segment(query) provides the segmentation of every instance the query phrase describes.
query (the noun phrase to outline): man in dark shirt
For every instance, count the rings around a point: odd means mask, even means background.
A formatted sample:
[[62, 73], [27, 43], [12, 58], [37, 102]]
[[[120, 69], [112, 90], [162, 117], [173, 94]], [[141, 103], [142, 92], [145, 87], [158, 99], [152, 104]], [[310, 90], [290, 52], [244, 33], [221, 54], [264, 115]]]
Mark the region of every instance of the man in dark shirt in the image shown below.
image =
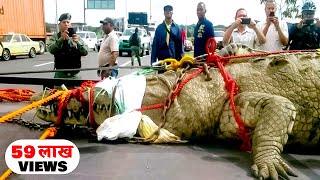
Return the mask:
[[155, 35], [153, 40], [152, 49], [151, 60], [151, 64], [157, 61], [158, 60], [163, 60], [169, 58], [174, 58], [179, 60], [182, 57], [183, 53], [183, 45], [181, 33], [181, 30], [178, 24], [177, 24], [172, 20], [173, 8], [172, 6], [168, 5], [164, 7], [164, 12], [165, 20], [156, 28]]
[[302, 18], [300, 22], [292, 26], [289, 31], [289, 41], [290, 45], [288, 49], [293, 50], [316, 49], [320, 47], [320, 23], [319, 19], [315, 18], [315, 14], [316, 8], [315, 4], [312, 2], [308, 1], [307, 0], [302, 7]]
[[214, 37], [214, 29], [213, 25], [210, 21], [205, 18], [206, 8], [205, 4], [202, 2], [200, 2], [197, 6], [197, 15], [199, 20], [198, 21], [197, 25], [195, 26], [194, 33], [194, 57], [196, 57], [207, 53], [206, 50], [206, 44], [208, 39], [212, 37]]
[[[50, 41], [48, 47], [49, 52], [54, 55], [54, 65], [55, 69], [76, 69], [81, 68], [81, 56], [84, 56], [88, 54], [88, 47], [79, 36], [75, 33], [69, 36], [68, 28], [72, 27], [71, 26], [71, 16], [69, 13], [65, 13], [60, 16], [59, 20], [59, 24], [60, 32], [57, 33], [50, 37]], [[74, 78], [78, 79], [79, 77], [78, 75], [79, 71], [60, 71], [55, 73], [55, 78]]]
[[131, 36], [129, 40], [129, 45], [131, 49], [131, 65], [134, 66], [134, 60], [136, 56], [139, 66], [141, 66], [140, 54], [141, 40], [138, 34], [139, 30], [136, 26], [135, 31]]

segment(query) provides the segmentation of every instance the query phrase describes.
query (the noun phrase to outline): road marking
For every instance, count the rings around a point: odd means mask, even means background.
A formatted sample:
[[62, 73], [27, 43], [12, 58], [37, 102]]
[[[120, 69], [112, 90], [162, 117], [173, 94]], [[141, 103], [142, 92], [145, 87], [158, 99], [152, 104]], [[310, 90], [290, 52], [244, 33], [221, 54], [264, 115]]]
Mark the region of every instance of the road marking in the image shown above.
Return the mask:
[[50, 64], [54, 63], [53, 60], [52, 62], [44, 63], [36, 65], [33, 67], [38, 67]]
[[125, 63], [119, 66], [121, 67], [125, 66], [131, 63], [131, 61], [129, 61]]
[[[125, 66], [131, 63], [131, 60], [127, 62], [119, 66], [121, 67]], [[152, 55], [150, 55], [145, 55], [144, 57], [148, 57]], [[141, 61], [143, 57], [140, 57], [141, 59]], [[135, 58], [135, 60], [136, 60], [136, 59]]]

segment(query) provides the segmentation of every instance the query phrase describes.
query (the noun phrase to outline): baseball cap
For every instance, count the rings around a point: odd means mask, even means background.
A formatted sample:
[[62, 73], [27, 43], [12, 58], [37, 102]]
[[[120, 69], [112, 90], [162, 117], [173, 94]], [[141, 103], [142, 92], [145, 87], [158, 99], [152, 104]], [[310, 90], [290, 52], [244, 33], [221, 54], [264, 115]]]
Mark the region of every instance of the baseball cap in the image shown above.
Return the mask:
[[165, 10], [163, 11], [172, 11], [173, 9], [174, 8], [170, 5], [166, 5], [166, 7], [165, 5], [163, 9]]
[[104, 18], [106, 19], [100, 21], [100, 23], [105, 24], [109, 23], [111, 26], [114, 26], [114, 23], [112, 19], [108, 17]]

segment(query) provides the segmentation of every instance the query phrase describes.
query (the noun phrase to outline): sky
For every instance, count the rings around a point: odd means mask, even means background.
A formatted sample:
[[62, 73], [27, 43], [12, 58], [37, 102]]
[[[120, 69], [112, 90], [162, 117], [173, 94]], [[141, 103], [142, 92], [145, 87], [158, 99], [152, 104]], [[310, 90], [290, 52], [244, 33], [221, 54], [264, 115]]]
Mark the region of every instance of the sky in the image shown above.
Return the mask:
[[[151, 12], [152, 20], [160, 22], [164, 19], [163, 11], [163, 7], [168, 4], [173, 6], [173, 19], [176, 23], [185, 25], [194, 24], [197, 22], [196, 7], [199, 2], [205, 2], [207, 9], [206, 17], [215, 25], [223, 25], [228, 26], [233, 22], [236, 10], [240, 8], [244, 8], [248, 11], [248, 16], [256, 20], [264, 20], [266, 16], [264, 10], [264, 6], [260, 4], [260, 0], [201, 0], [135, 0], [115, 0], [115, 10], [93, 10], [89, 9], [85, 10], [86, 22], [88, 25], [95, 26], [100, 26], [99, 21], [107, 17], [115, 18], [126, 17], [128, 12], [147, 12], [149, 17]], [[45, 6], [45, 16], [46, 22], [52, 23], [56, 23], [56, 13], [59, 17], [61, 13], [69, 12], [72, 16], [72, 22], [84, 22], [84, 0], [44, 0]], [[320, 17], [320, 0], [313, 0], [317, 7], [316, 17]], [[302, 4], [303, 0], [298, 0], [298, 4]], [[279, 2], [282, 0], [277, 0], [275, 1]]]

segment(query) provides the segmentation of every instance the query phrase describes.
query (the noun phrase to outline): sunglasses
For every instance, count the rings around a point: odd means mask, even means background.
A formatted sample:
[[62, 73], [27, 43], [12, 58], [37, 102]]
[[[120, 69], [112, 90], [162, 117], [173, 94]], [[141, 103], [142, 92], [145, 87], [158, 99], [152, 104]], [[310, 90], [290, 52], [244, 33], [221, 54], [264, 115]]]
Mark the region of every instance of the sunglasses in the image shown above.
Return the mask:
[[312, 15], [316, 14], [312, 11], [307, 11], [303, 12], [303, 15]]

